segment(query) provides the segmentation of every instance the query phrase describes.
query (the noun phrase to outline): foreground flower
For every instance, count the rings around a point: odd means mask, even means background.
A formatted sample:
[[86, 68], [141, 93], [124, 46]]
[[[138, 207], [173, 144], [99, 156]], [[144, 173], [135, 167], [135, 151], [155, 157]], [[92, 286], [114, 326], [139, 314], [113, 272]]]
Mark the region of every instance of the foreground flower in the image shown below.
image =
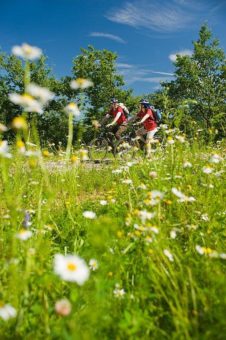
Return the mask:
[[183, 194], [182, 192], [175, 188], [172, 188], [172, 193], [179, 198], [178, 202], [194, 202], [196, 199], [195, 198], [191, 196], [189, 197]]
[[0, 123], [0, 132], [6, 132], [8, 130], [6, 126], [4, 124]]
[[107, 205], [109, 203], [105, 200], [100, 200], [100, 204], [103, 206]]
[[148, 212], [145, 210], [140, 211], [138, 212], [138, 216], [139, 216], [143, 224], [144, 222], [145, 224], [146, 220], [149, 220], [153, 218], [153, 217], [157, 214]]
[[222, 157], [221, 157], [217, 154], [213, 154], [215, 155], [212, 155], [209, 161], [210, 163], [214, 163], [217, 164], [221, 162], [222, 161]]
[[99, 262], [95, 259], [90, 259], [89, 264], [90, 269], [93, 271], [97, 270], [99, 266], [98, 263]]
[[73, 89], [80, 89], [78, 88], [84, 89], [88, 88], [92, 86], [93, 86], [93, 82], [87, 79], [79, 78], [75, 80], [73, 80], [71, 81], [70, 86]]
[[42, 54], [42, 50], [40, 48], [32, 46], [28, 44], [25, 43], [20, 46], [14, 46], [12, 49], [12, 53], [16, 56], [29, 60], [33, 60], [38, 59], [40, 58]]
[[69, 315], [71, 312], [72, 307], [70, 302], [67, 298], [56, 301], [55, 306], [55, 310], [58, 315], [65, 316]]
[[74, 116], [79, 116], [80, 114], [79, 108], [78, 108], [77, 104], [72, 102], [73, 103], [69, 103], [64, 109], [64, 111], [68, 114], [72, 114]]
[[7, 321], [8, 319], [16, 317], [17, 313], [16, 309], [10, 305], [8, 304], [1, 306], [0, 304], [0, 316], [3, 320]]
[[16, 238], [20, 239], [20, 240], [24, 241], [30, 238], [31, 236], [32, 238], [32, 231], [28, 230], [22, 229], [16, 234]]
[[51, 100], [54, 98], [55, 94], [47, 89], [48, 88], [41, 87], [35, 84], [32, 83], [27, 86], [26, 91], [28, 93], [32, 96], [39, 99], [42, 104], [45, 105]]
[[84, 211], [83, 214], [84, 217], [90, 219], [95, 219], [96, 217], [96, 213], [92, 211]]
[[77, 256], [73, 255], [68, 255], [64, 256], [60, 254], [56, 254], [54, 258], [54, 270], [56, 274], [60, 276], [62, 280], [73, 282], [75, 282], [80, 285], [83, 285], [87, 280], [89, 277], [89, 269], [87, 265], [84, 260]]
[[165, 248], [163, 252], [164, 254], [169, 260], [169, 261], [173, 262], [174, 261], [174, 257], [173, 256], [170, 252], [170, 251], [166, 249]]
[[203, 167], [202, 169], [203, 173], [207, 174], [211, 174], [213, 172], [213, 168], [209, 167]]
[[21, 116], [17, 117], [15, 117], [12, 122], [12, 126], [14, 129], [18, 129], [27, 130], [28, 126], [26, 120]]
[[186, 168], [191, 168], [192, 166], [192, 164], [190, 162], [186, 161], [185, 163], [184, 161], [183, 167]]
[[42, 105], [38, 101], [28, 94], [22, 94], [22, 95], [15, 93], [10, 93], [9, 96], [10, 101], [15, 104], [18, 105], [22, 106], [24, 109], [24, 111], [28, 112], [43, 113]]
[[113, 294], [114, 294], [116, 298], [123, 298], [125, 294], [125, 290], [123, 289], [124, 288], [120, 289], [118, 284], [117, 283], [113, 292]]
[[80, 149], [79, 152], [80, 158], [82, 161], [86, 161], [89, 160], [88, 154], [88, 150], [84, 149]]
[[12, 156], [8, 151], [9, 149], [8, 142], [4, 140], [2, 142], [0, 139], [0, 156], [4, 157], [5, 158], [11, 158]]

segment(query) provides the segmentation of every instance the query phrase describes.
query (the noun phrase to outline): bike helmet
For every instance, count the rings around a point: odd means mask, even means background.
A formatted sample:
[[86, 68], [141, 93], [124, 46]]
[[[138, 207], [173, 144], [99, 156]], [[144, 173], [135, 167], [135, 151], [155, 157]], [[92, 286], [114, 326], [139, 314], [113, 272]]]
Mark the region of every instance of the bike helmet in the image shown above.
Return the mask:
[[150, 104], [148, 100], [144, 99], [143, 98], [140, 102], [140, 104], [144, 106], [146, 109], [150, 107]]
[[112, 98], [111, 101], [112, 105], [114, 103], [118, 103], [118, 100], [116, 98]]

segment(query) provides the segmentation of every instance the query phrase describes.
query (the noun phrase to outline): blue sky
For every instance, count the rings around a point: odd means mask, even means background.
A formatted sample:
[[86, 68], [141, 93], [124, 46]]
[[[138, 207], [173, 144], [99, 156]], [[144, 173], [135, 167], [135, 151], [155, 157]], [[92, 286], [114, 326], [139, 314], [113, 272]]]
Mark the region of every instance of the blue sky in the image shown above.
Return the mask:
[[158, 88], [160, 81], [172, 79], [174, 69], [172, 61], [175, 57], [175, 53], [191, 53], [192, 41], [197, 39], [198, 31], [202, 23], [207, 22], [216, 37], [220, 39], [221, 46], [226, 52], [226, 0], [130, 0], [126, 1], [118, 0], [7, 0], [0, 0], [0, 45], [3, 50], [10, 53], [12, 46], [25, 42], [40, 47], [49, 58], [49, 63], [58, 77], [69, 74], [72, 66], [72, 58], [79, 54], [80, 48], [90, 44], [99, 49], [105, 48], [118, 53], [118, 70], [125, 78], [128, 87], [133, 88], [136, 94], [149, 93]]

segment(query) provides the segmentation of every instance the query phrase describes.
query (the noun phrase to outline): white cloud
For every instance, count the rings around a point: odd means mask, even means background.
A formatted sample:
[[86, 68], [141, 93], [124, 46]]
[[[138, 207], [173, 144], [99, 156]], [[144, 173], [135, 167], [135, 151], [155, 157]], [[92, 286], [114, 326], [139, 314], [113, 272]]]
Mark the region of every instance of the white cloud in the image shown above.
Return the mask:
[[127, 42], [120, 37], [112, 34], [100, 32], [93, 32], [89, 34], [91, 35], [90, 36], [94, 37], [98, 37], [110, 39], [118, 42], [121, 43], [125, 44]]
[[[174, 74], [172, 73], [151, 70], [140, 65], [126, 64], [122, 63], [118, 63], [117, 65], [119, 73], [124, 76], [125, 81], [127, 85], [130, 85], [137, 82], [150, 83], [160, 84], [163, 81], [167, 81], [172, 80]], [[154, 77], [153, 78], [152, 74], [158, 74], [162, 76]]]
[[192, 56], [193, 52], [191, 50], [187, 49], [183, 50], [173, 53], [169, 55], [169, 59], [173, 62], [175, 62], [177, 58], [177, 55], [184, 56]]
[[204, 19], [204, 15], [211, 9], [211, 6], [201, 1], [188, 0], [164, 0], [160, 2], [156, 0], [135, 0], [125, 3], [121, 8], [112, 10], [107, 13], [106, 16], [109, 20], [117, 23], [124, 24], [138, 28], [145, 28], [161, 32], [173, 32], [187, 27], [191, 27], [197, 20]]

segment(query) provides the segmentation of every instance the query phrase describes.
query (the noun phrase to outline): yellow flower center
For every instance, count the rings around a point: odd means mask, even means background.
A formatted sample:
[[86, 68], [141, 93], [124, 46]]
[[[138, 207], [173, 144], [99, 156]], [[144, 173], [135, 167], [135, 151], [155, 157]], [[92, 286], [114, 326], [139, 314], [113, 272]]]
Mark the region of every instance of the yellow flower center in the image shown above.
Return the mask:
[[82, 78], [79, 78], [75, 81], [79, 84], [77, 85], [81, 85], [80, 86], [84, 84], [86, 80]]
[[18, 148], [22, 148], [26, 145], [22, 142], [24, 141], [18, 140], [16, 143], [16, 144]]
[[29, 100], [33, 100], [33, 97], [30, 95], [25, 93], [25, 94], [22, 95], [23, 99]]
[[77, 266], [73, 263], [69, 262], [67, 265], [67, 269], [70, 271], [76, 271], [77, 270]]

